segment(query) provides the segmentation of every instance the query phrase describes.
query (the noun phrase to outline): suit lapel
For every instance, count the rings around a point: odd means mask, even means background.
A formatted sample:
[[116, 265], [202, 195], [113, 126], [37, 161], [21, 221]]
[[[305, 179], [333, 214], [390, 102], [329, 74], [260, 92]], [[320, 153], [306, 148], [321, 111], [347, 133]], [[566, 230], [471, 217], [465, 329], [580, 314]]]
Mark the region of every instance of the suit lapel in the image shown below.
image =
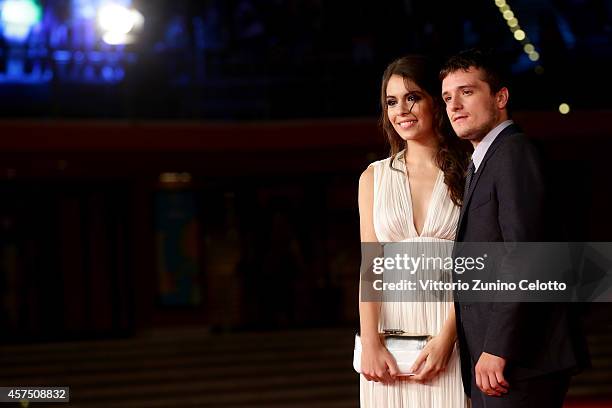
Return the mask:
[[464, 215], [467, 211], [474, 191], [475, 190], [480, 177], [484, 172], [486, 167], [486, 163], [498, 147], [502, 139], [509, 135], [520, 132], [520, 129], [514, 124], [513, 124], [506, 127], [495, 139], [487, 151], [478, 169], [474, 174], [464, 198], [460, 212], [457, 237], [463, 225]]

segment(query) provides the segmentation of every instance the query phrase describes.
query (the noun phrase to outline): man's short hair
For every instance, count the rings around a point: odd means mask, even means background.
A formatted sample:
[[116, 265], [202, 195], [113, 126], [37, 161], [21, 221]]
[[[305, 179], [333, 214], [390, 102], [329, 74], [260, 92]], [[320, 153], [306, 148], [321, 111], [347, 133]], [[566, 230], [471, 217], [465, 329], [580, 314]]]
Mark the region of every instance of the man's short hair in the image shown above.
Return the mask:
[[443, 65], [440, 71], [439, 78], [441, 82], [447, 75], [460, 70], [468, 71], [470, 67], [483, 70], [484, 76], [483, 80], [489, 85], [492, 93], [496, 93], [506, 85], [506, 79], [504, 71], [499, 64], [500, 58], [496, 57], [492, 51], [484, 51], [477, 49], [470, 49], [461, 52], [449, 58]]

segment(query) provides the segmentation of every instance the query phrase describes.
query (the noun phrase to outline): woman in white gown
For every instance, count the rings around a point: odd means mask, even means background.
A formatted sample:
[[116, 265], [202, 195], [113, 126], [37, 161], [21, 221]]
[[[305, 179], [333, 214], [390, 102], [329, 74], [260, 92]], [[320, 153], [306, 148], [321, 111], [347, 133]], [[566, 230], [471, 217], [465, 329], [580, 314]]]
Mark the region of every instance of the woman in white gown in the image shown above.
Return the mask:
[[[388, 66], [383, 76], [381, 91], [382, 116], [381, 123], [391, 146], [390, 158], [372, 163], [361, 176], [359, 186], [361, 242], [452, 242], [455, 237], [468, 153], [450, 129], [441, 98], [437, 71], [425, 57], [409, 56], [398, 59]], [[446, 298], [437, 302], [359, 302], [362, 350], [360, 385], [361, 407], [390, 408], [403, 407], [452, 408], [469, 406], [469, 401], [463, 391], [459, 357], [456, 342], [456, 324], [452, 296], [446, 293]], [[415, 363], [415, 377], [397, 377], [398, 370], [395, 361], [380, 339], [379, 332], [392, 328], [420, 334], [425, 333], [433, 336]]]

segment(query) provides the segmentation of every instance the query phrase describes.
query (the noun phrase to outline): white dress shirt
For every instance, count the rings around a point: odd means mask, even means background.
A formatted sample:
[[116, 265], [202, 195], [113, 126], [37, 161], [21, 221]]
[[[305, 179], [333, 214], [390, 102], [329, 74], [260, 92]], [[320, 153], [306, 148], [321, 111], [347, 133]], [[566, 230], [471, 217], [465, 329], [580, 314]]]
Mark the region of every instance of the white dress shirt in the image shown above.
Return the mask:
[[480, 142], [476, 147], [472, 155], [472, 160], [474, 164], [476, 173], [485, 156], [489, 148], [494, 141], [501, 132], [507, 127], [514, 123], [512, 120], [506, 120], [498, 125], [489, 132]]

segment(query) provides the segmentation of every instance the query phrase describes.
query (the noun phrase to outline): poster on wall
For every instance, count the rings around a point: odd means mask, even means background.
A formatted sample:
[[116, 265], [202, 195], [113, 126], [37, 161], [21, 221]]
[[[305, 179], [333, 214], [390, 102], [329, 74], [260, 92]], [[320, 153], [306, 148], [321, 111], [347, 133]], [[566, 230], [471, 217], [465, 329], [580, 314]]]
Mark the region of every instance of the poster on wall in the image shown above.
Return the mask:
[[199, 281], [198, 224], [196, 212], [195, 196], [193, 192], [183, 191], [160, 191], [155, 194], [155, 218], [157, 261], [157, 269], [159, 280], [159, 300], [162, 306], [196, 306], [200, 304], [201, 296]]

